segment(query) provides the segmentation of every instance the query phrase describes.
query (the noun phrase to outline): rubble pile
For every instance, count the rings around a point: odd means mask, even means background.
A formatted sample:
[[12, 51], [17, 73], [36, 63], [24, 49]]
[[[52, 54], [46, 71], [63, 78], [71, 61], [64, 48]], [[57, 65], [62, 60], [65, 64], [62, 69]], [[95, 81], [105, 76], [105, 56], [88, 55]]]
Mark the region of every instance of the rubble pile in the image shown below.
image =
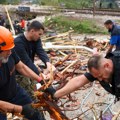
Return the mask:
[[[113, 117], [112, 102], [113, 104], [113, 98], [114, 97], [109, 94], [100, 86], [98, 82], [93, 82], [95, 83], [91, 83], [68, 95], [63, 97], [55, 102], [50, 96], [46, 96], [46, 94], [42, 93], [39, 91], [35, 93], [36, 97], [37, 97], [38, 101], [34, 106], [36, 108], [43, 107], [43, 112], [45, 107], [46, 109], [44, 110], [50, 113], [51, 111], [51, 115], [47, 115], [46, 119], [48, 120], [52, 119], [57, 120], [94, 120], [107, 120], [107, 118], [112, 117]], [[51, 80], [49, 80], [46, 84], [42, 86], [39, 90], [43, 90], [51, 85], [56, 89], [59, 89], [63, 87], [68, 81], [77, 76], [83, 74], [88, 71], [87, 68], [87, 62], [89, 58], [90, 57], [91, 57], [93, 53], [91, 52], [93, 48], [97, 48], [99, 52], [104, 51], [105, 51], [108, 46], [108, 42], [99, 42], [95, 40], [91, 39], [85, 40], [84, 41], [72, 40], [70, 36], [70, 35], [69, 31], [67, 34], [62, 34], [62, 38], [59, 34], [55, 37], [46, 38], [43, 40], [45, 43], [45, 40], [49, 40], [49, 45], [60, 45], [64, 46], [69, 45], [71, 45], [75, 47], [73, 48], [69, 49], [54, 49], [54, 47], [50, 47], [46, 49], [46, 51], [50, 59], [52, 64], [58, 69], [55, 73], [51, 73]], [[35, 64], [39, 67], [40, 67], [42, 72], [45, 72], [45, 68], [41, 64], [36, 55]], [[88, 48], [90, 49], [80, 49], [76, 48], [75, 46], [84, 46]]]

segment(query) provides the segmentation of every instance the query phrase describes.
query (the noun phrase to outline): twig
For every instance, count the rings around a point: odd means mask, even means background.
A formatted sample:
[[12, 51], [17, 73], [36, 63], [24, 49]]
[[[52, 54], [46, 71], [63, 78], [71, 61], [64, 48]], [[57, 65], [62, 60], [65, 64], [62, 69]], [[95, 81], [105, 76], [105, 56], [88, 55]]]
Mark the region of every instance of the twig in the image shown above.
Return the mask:
[[117, 120], [118, 116], [119, 118], [120, 112], [120, 111], [111, 119], [113, 120]]
[[75, 120], [73, 119], [78, 118], [93, 108], [90, 108], [80, 114], [76, 117], [71, 119], [71, 120]]
[[68, 56], [66, 54], [61, 51], [59, 51], [59, 53], [65, 56]]
[[95, 117], [95, 120], [100, 120], [97, 118], [97, 114], [94, 107], [91, 108], [93, 109], [91, 109]]
[[43, 79], [43, 81], [45, 84], [44, 83], [45, 87], [46, 89], [48, 87], [46, 81], [45, 82], [44, 78], [42, 74], [40, 74]]

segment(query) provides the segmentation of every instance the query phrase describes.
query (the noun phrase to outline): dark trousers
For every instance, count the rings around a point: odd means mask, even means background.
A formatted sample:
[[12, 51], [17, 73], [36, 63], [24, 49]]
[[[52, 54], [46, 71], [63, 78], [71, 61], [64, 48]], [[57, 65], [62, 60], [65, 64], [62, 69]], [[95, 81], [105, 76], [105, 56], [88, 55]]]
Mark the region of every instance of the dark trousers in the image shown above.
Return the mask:
[[[18, 105], [22, 105], [23, 107], [23, 105], [32, 103], [32, 102], [31, 98], [30, 98], [25, 90], [18, 85], [17, 86], [17, 93], [15, 97], [11, 100], [8, 102]], [[28, 117], [30, 116], [25, 116], [25, 118], [27, 118], [29, 120], [45, 120], [44, 116], [43, 115], [43, 114], [38, 111], [37, 113], [36, 111], [32, 118]], [[4, 115], [0, 113], [0, 120], [7, 120], [6, 115]]]

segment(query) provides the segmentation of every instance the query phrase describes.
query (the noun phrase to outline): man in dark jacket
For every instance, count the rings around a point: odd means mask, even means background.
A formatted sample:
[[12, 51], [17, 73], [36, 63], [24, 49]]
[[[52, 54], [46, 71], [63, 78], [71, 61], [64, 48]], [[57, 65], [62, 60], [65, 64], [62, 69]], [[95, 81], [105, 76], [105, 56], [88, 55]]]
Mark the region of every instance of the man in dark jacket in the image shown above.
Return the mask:
[[[52, 66], [52, 70], [55, 71], [55, 67], [49, 62], [49, 59], [46, 53], [42, 47], [42, 42], [41, 44], [40, 36], [43, 35], [44, 31], [44, 29], [43, 25], [39, 22], [37, 21], [33, 21], [28, 27], [26, 32], [23, 34], [22, 34], [15, 38], [15, 49], [22, 62], [24, 63], [37, 74], [39, 75], [40, 73], [39, 69], [35, 66], [34, 62], [34, 58], [36, 54], [37, 54], [40, 59], [44, 62], [47, 67], [48, 71], [50, 71]], [[25, 78], [21, 76], [18, 76], [18, 79], [21, 79], [21, 80], [19, 80], [19, 84], [23, 87], [26, 88], [27, 91], [31, 94], [33, 93], [31, 91], [34, 89], [29, 86], [33, 86], [35, 83], [34, 84], [31, 80], [27, 80], [29, 81], [25, 83], [22, 82], [23, 79], [23, 82]], [[26, 87], [27, 85], [27, 89]]]
[[111, 35], [110, 42], [110, 46], [107, 52], [108, 53], [112, 52], [113, 47], [115, 46], [116, 48], [116, 50], [120, 50], [120, 26], [115, 24], [113, 21], [109, 20], [108, 20], [104, 23], [105, 27], [109, 30], [108, 31]]
[[[23, 113], [27, 119], [32, 120], [45, 120], [43, 116], [39, 111], [34, 111], [34, 109], [28, 105], [27, 107], [26, 104], [30, 104], [32, 103], [32, 99], [29, 96], [25, 90], [18, 85], [17, 85], [15, 77], [15, 70], [16, 70], [23, 75], [39, 82], [43, 79], [40, 77], [22, 62], [21, 62], [19, 58], [13, 49], [15, 45], [14, 44], [14, 39], [12, 36], [11, 32], [7, 29], [1, 26], [0, 29], [0, 100], [3, 101], [9, 102], [14, 104], [23, 106], [22, 109], [19, 107], [22, 110], [18, 111]], [[1, 113], [0, 114], [0, 120], [7, 120], [6, 115]], [[9, 106], [6, 106], [6, 110], [8, 108], [9, 110]], [[2, 103], [1, 103], [2, 105], [4, 104]], [[17, 105], [16, 107], [18, 108]]]

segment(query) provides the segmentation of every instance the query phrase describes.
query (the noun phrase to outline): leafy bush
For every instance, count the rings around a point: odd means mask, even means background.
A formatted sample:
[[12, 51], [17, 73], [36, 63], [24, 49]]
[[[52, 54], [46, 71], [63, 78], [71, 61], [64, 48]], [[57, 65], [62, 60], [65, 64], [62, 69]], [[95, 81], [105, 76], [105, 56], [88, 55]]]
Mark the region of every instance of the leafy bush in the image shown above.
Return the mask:
[[50, 27], [50, 28], [55, 30], [58, 31], [65, 32], [71, 29], [73, 29], [75, 32], [80, 33], [106, 33], [104, 29], [103, 31], [103, 28], [99, 26], [97, 26], [97, 23], [96, 25], [94, 19], [93, 21], [88, 19], [87, 20], [85, 19], [80, 20], [76, 20], [72, 18], [68, 17], [58, 16], [60, 17], [55, 17], [51, 19], [47, 20], [46, 18], [45, 25], [46, 26]]
[[92, 7], [93, 3], [92, 4], [91, 0], [41, 0], [40, 4], [42, 5], [46, 5], [57, 6], [71, 8], [80, 9], [78, 8]]

